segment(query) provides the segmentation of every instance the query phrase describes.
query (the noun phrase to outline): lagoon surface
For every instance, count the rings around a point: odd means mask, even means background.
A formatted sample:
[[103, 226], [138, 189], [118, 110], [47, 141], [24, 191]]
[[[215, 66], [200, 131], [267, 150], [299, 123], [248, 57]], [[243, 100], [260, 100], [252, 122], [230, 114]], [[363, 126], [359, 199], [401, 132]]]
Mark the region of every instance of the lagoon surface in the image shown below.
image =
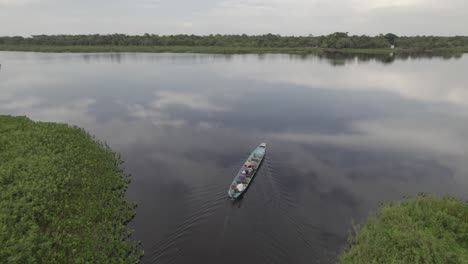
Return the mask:
[[[126, 171], [132, 175], [132, 182], [127, 193], [128, 199], [138, 203], [137, 216], [130, 224], [134, 230], [133, 239], [141, 240], [145, 251], [144, 263], [333, 263], [346, 242], [352, 221], [360, 222], [382, 202], [396, 200], [422, 192], [468, 198], [468, 55], [446, 58], [341, 56], [252, 55], [166, 54], [123, 53], [88, 54], [0, 52], [0, 114], [26, 115], [33, 120], [63, 122], [83, 127], [122, 154]], [[231, 202], [226, 191], [243, 162], [254, 148], [263, 141], [268, 143], [266, 159], [242, 201]]]

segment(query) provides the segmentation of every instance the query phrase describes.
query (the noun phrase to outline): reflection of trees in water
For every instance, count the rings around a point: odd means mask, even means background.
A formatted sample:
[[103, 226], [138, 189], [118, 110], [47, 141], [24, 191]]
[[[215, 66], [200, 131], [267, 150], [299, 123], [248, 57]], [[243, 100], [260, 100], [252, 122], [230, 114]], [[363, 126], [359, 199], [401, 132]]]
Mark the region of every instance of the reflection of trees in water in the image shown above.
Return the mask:
[[439, 54], [435, 53], [408, 52], [400, 53], [378, 54], [354, 54], [338, 52], [326, 52], [321, 54], [313, 55], [325, 60], [334, 66], [343, 66], [348, 63], [361, 62], [369, 62], [373, 61], [382, 63], [383, 64], [390, 64], [397, 60], [420, 59], [427, 59], [440, 58], [445, 60], [454, 59], [460, 59], [464, 54], [453, 54], [443, 53]]
[[124, 55], [126, 56], [130, 56], [133, 54], [124, 54], [115, 52], [111, 52], [109, 53], [85, 53], [81, 54], [81, 56], [85, 62], [89, 63], [93, 61], [111, 61], [111, 62], [120, 64], [122, 61]]
[[[258, 60], [263, 61], [273, 56], [282, 55], [289, 56], [289, 59], [296, 60], [308, 60], [312, 58], [318, 58], [327, 62], [334, 66], [343, 66], [347, 64], [356, 62], [360, 63], [377, 62], [384, 64], [390, 64], [397, 60], [404, 61], [410, 59], [428, 59], [439, 58], [444, 60], [457, 59], [462, 58], [463, 54], [449, 53], [408, 52], [403, 52], [383, 54], [359, 54], [345, 53], [337, 51], [328, 51], [323, 53], [313, 54], [240, 54], [189, 54], [167, 53], [164, 57], [141, 53], [120, 53], [116, 52], [112, 53], [80, 53], [79, 57], [88, 63], [95, 61], [110, 61], [119, 64], [128, 59], [138, 60], [153, 61], [158, 62], [165, 58], [173, 62], [178, 61], [203, 60], [221, 60], [230, 61], [237, 56], [255, 56]], [[62, 59], [68, 58], [64, 56]]]

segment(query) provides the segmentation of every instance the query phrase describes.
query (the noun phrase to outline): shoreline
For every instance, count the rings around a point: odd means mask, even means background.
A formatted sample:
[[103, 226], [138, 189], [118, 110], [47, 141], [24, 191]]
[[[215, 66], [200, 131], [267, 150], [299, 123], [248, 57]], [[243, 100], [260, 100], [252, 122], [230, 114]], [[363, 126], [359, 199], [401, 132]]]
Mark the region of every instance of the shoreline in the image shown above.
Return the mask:
[[130, 238], [132, 231], [127, 225], [135, 216], [135, 204], [126, 200], [125, 193], [130, 181], [129, 175], [125, 173], [120, 156], [103, 142], [97, 140], [82, 128], [61, 123], [37, 122], [23, 116], [0, 115], [0, 145], [7, 148], [0, 148], [0, 155], [3, 159], [0, 165], [0, 178], [2, 182], [0, 196], [0, 221], [5, 224], [0, 236], [5, 245], [0, 250], [0, 258], [9, 263], [27, 263], [32, 262], [55, 263], [69, 263], [73, 260], [86, 260], [93, 263], [137, 263], [143, 254], [139, 247], [139, 242]]
[[341, 264], [364, 263], [464, 263], [468, 259], [467, 236], [463, 236], [463, 231], [468, 228], [466, 220], [468, 216], [468, 203], [459, 198], [449, 197], [437, 197], [421, 193], [415, 198], [405, 198], [400, 201], [383, 203], [377, 212], [370, 212], [366, 221], [360, 225], [354, 224], [347, 244], [339, 256], [337, 263]]
[[114, 52], [119, 53], [130, 52], [153, 53], [195, 53], [218, 54], [296, 54], [300, 55], [333, 53], [354, 54], [382, 55], [399, 54], [431, 54], [435, 55], [454, 54], [459, 54], [468, 53], [468, 47], [448, 48], [444, 48], [422, 51], [420, 50], [380, 48], [376, 49], [353, 49], [347, 48], [343, 49], [311, 48], [303, 47], [305, 48], [267, 48], [245, 47], [228, 47], [206, 46], [70, 46], [14, 45], [0, 45], [0, 51], [33, 52], [56, 53], [107, 53]]

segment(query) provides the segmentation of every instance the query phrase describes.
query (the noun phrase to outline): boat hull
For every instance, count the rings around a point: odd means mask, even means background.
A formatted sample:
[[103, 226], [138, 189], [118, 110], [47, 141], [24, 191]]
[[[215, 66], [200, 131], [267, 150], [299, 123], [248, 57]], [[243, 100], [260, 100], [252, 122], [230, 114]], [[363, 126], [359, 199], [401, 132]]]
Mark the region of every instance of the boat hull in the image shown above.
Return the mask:
[[[266, 152], [266, 144], [262, 143], [254, 149], [254, 150], [250, 155], [234, 179], [228, 191], [228, 196], [233, 199], [237, 199], [241, 197], [245, 192], [249, 186], [256, 174], [265, 156]], [[247, 167], [246, 168], [246, 164], [250, 164], [251, 168]]]

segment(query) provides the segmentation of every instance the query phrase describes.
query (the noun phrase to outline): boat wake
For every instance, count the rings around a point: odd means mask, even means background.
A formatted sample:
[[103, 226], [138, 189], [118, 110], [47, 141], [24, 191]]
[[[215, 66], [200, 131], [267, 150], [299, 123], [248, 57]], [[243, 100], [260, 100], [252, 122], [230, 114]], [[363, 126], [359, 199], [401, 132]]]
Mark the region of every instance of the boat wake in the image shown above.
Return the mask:
[[[304, 263], [306, 259], [308, 263], [331, 263], [334, 256], [327, 248], [327, 239], [317, 224], [317, 219], [305, 218], [301, 212], [307, 210], [306, 206], [301, 206], [297, 196], [288, 184], [289, 175], [283, 171], [295, 173], [292, 168], [286, 168], [287, 164], [273, 163], [271, 156], [266, 155], [262, 165], [249, 190], [242, 199], [231, 200], [227, 197], [225, 188], [238, 168], [237, 164], [230, 167], [217, 174], [209, 186], [192, 186], [188, 192], [185, 202], [188, 209], [183, 221], [169, 234], [151, 248], [144, 259], [151, 263], [192, 263], [211, 260], [221, 263], [236, 263], [231, 256], [233, 248], [245, 255], [249, 260], [245, 263]], [[300, 252], [305, 253], [298, 255], [293, 252]], [[275, 168], [280, 165], [281, 171]]]
[[187, 215], [186, 220], [181, 223], [175, 230], [168, 235], [159, 243], [152, 247], [146, 257], [153, 263], [173, 263], [173, 261], [180, 254], [183, 249], [182, 245], [185, 240], [198, 227], [218, 209], [219, 209], [226, 198], [225, 191], [225, 184], [216, 184], [218, 185], [213, 185], [208, 188], [206, 186], [192, 189], [189, 196], [186, 198], [191, 208], [194, 208], [192, 212]]

